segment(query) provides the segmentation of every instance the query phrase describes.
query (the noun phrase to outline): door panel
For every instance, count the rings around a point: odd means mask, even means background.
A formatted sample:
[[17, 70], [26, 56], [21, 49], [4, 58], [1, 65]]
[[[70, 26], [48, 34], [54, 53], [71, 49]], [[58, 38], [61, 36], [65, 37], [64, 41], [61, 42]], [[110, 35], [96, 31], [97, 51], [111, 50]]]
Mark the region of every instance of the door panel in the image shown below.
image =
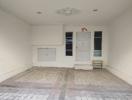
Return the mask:
[[91, 33], [81, 32], [79, 33], [77, 33], [76, 40], [76, 61], [89, 61], [90, 59], [91, 44]]

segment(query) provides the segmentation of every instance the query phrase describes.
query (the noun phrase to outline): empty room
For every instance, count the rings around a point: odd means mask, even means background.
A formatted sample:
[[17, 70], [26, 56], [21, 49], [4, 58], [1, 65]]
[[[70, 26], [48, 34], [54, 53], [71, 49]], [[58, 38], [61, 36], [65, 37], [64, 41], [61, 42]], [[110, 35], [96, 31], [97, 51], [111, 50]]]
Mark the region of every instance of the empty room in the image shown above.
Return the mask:
[[132, 100], [132, 0], [0, 0], [0, 100]]

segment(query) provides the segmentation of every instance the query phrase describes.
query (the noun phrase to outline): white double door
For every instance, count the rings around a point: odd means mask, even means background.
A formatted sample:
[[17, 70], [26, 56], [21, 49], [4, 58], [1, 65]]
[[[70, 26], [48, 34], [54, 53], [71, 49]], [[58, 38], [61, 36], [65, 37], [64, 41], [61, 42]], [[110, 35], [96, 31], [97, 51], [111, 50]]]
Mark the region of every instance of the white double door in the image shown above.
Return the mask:
[[80, 32], [76, 33], [76, 61], [79, 62], [86, 62], [86, 63], [90, 61], [91, 55], [91, 33], [89, 32]]

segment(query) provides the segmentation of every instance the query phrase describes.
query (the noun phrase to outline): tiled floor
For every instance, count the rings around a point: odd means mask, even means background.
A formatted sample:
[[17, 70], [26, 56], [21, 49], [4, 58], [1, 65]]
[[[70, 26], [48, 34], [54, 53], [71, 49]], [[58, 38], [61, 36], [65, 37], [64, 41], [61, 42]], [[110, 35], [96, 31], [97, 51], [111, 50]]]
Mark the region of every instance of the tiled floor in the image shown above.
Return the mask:
[[0, 84], [0, 100], [132, 100], [132, 86], [129, 85], [112, 74], [105, 70], [99, 70], [87, 71], [79, 70], [67, 69], [47, 68], [33, 68], [29, 70], [19, 74], [7, 80]]

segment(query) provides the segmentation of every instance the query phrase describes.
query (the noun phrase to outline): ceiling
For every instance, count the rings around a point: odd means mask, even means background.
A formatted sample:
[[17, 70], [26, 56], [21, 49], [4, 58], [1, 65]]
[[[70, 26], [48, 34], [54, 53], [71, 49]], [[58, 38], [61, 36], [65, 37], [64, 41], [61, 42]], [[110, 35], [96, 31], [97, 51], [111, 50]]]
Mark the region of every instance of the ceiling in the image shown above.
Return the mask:
[[[110, 21], [122, 13], [132, 5], [132, 0], [0, 0], [0, 7], [6, 11], [7, 11], [26, 21], [31, 24], [37, 25], [44, 24], [89, 24], [96, 25], [100, 24], [100, 25], [108, 23]], [[55, 12], [59, 9], [67, 8], [66, 7], [76, 8], [77, 9], [81, 11], [79, 14], [74, 15], [70, 16], [66, 16], [60, 15]], [[93, 12], [93, 9], [98, 9], [98, 12]], [[39, 13], [38, 15], [36, 12], [40, 12]], [[41, 14], [40, 14], [41, 11], [43, 13]]]

